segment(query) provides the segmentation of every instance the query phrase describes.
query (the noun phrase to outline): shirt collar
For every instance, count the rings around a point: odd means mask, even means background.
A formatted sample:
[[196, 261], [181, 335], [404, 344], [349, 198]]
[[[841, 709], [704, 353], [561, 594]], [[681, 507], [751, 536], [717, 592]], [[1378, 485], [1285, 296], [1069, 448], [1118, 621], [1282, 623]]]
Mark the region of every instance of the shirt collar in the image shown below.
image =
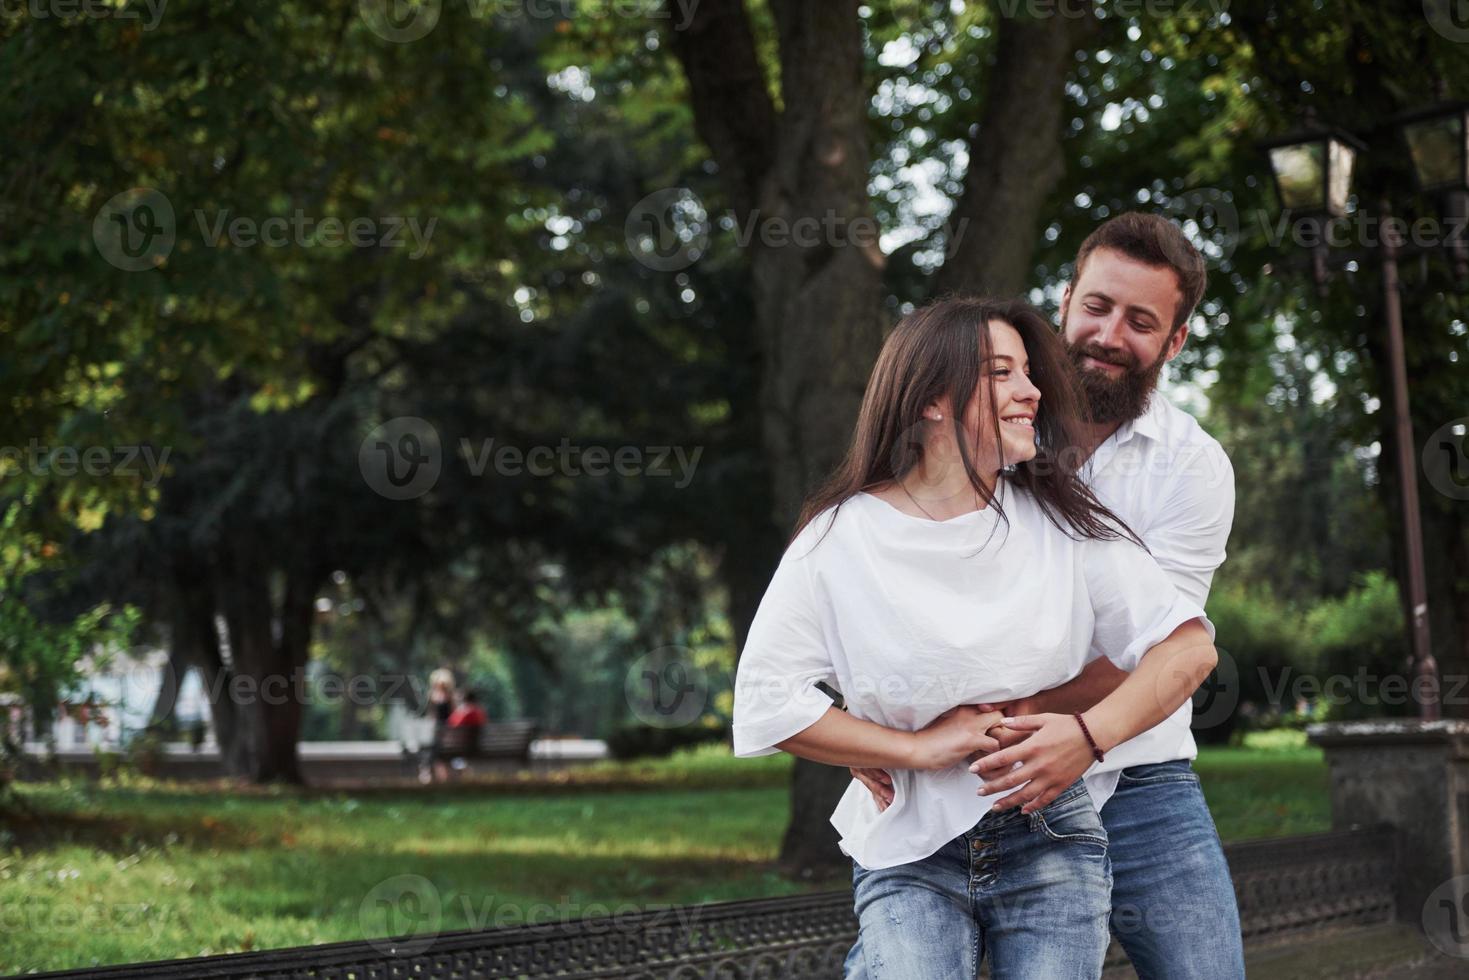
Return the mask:
[[1164, 400], [1155, 389], [1142, 414], [1120, 426], [1109, 440], [1120, 446], [1129, 441], [1135, 436], [1141, 436], [1156, 442], [1162, 441], [1165, 426], [1162, 414], [1165, 410]]

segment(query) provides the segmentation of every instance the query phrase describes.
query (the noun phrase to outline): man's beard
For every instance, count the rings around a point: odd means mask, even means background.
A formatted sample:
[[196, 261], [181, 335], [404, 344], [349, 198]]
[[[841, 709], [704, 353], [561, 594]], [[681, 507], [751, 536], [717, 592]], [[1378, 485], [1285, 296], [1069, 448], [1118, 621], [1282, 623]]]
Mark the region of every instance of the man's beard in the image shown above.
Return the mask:
[[[1087, 399], [1092, 422], [1106, 424], [1118, 424], [1130, 421], [1142, 415], [1159, 381], [1166, 358], [1161, 354], [1153, 364], [1143, 368], [1136, 357], [1126, 350], [1107, 350], [1092, 344], [1075, 345], [1067, 344], [1068, 351]], [[1115, 377], [1084, 364], [1086, 358], [1123, 367], [1125, 372]]]

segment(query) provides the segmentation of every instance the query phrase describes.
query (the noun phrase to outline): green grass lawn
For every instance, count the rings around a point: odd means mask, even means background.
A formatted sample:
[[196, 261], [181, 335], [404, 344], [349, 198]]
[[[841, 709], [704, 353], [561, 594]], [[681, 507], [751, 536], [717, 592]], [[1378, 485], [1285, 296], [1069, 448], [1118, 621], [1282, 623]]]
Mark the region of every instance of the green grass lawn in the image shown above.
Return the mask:
[[[9, 823], [0, 836], [0, 974], [368, 938], [432, 928], [445, 931], [609, 913], [641, 907], [775, 896], [843, 884], [784, 880], [771, 867], [787, 816], [789, 756], [737, 760], [715, 746], [652, 763], [602, 764], [577, 771], [567, 785], [544, 790], [517, 786], [432, 793], [313, 794], [290, 791], [235, 793], [197, 786], [130, 781], [102, 786], [77, 782], [25, 785], [21, 796], [42, 819]], [[1246, 748], [1205, 750], [1196, 764], [1222, 836], [1227, 840], [1324, 830], [1329, 826], [1326, 773], [1320, 754], [1296, 737], [1254, 737]], [[405, 887], [418, 904], [403, 901]]]

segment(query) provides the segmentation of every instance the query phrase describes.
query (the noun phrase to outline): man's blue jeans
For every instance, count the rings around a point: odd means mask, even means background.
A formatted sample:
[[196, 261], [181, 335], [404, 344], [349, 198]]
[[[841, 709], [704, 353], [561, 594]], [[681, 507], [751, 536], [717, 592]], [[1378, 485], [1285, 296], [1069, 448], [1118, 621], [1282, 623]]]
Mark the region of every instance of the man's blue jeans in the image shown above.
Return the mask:
[[1039, 812], [1024, 816], [1016, 809], [986, 814], [977, 824], [926, 859], [875, 871], [854, 863], [853, 888], [861, 940], [848, 959], [848, 976], [857, 956], [871, 980], [948, 980], [977, 977], [980, 960], [988, 956], [994, 979], [1099, 977], [1107, 947], [1111, 884], [1106, 833], [1084, 785], [1079, 780]]
[[1102, 808], [1103, 823], [1108, 828], [1114, 873], [1111, 927], [1141, 980], [1241, 980], [1245, 977], [1240, 923], [1234, 888], [1219, 839], [1195, 773], [1187, 759], [1122, 769], [1115, 794]]
[[[1112, 880], [1110, 925], [1142, 980], [1182, 978], [1186, 980], [1239, 980], [1245, 976], [1238, 908], [1224, 854], [1195, 773], [1187, 759], [1127, 768], [1121, 772], [1116, 792], [1102, 808], [1101, 819], [1107, 831]], [[877, 975], [866, 969], [863, 947], [868, 934], [865, 926], [846, 962], [844, 975], [848, 980]], [[960, 934], [961, 947], [968, 934]]]

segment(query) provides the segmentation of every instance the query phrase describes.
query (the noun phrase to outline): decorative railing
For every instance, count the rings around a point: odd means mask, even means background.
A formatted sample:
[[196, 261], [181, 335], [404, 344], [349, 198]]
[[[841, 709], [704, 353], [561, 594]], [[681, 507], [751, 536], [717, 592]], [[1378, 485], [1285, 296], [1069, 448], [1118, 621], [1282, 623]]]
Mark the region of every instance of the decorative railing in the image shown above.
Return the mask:
[[[547, 924], [439, 933], [41, 974], [31, 977], [112, 980], [410, 980], [542, 980], [604, 980], [835, 980], [857, 933], [850, 892], [837, 891], [782, 898], [688, 906]], [[1243, 934], [1248, 944], [1318, 929], [1389, 921], [1393, 916], [1393, 887], [1398, 866], [1395, 835], [1385, 827], [1235, 843], [1225, 847], [1241, 908]]]

